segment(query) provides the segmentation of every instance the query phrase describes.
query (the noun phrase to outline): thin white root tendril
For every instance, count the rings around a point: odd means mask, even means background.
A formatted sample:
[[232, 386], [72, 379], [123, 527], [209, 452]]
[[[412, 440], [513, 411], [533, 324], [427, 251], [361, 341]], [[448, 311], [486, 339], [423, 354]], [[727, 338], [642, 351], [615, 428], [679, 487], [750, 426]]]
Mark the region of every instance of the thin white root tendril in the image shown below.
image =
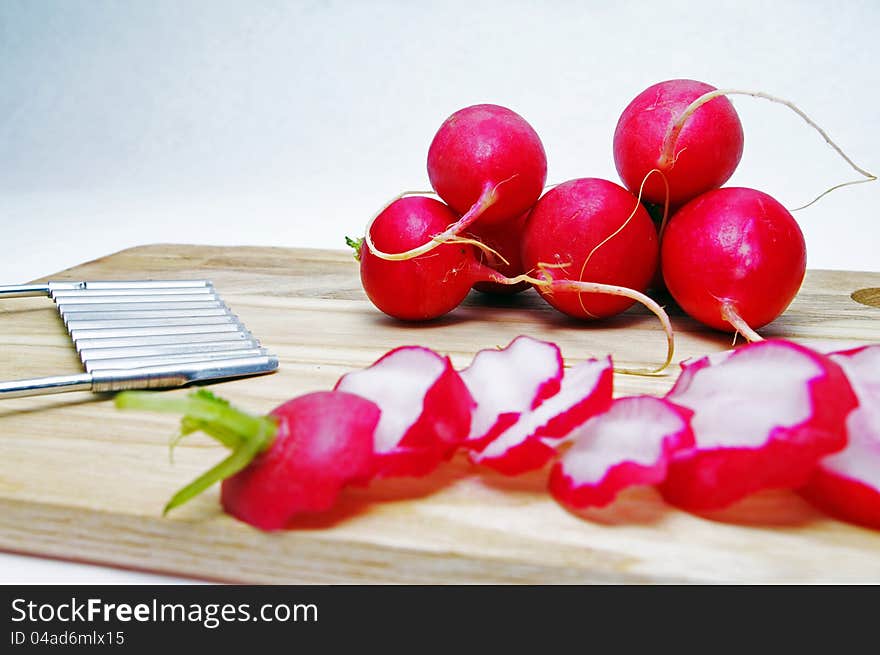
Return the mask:
[[727, 321], [749, 342], [763, 341], [765, 339], [749, 326], [730, 303], [723, 303], [721, 309], [722, 317]]
[[392, 261], [400, 261], [412, 259], [427, 253], [460, 234], [479, 218], [482, 213], [496, 201], [498, 188], [519, 175], [515, 174], [493, 186], [486, 186], [480, 197], [468, 211], [457, 221], [451, 224], [442, 232], [433, 236], [424, 244], [400, 253], [387, 253], [376, 248], [371, 235], [372, 227], [375, 221], [390, 205], [404, 197], [416, 195], [438, 195], [433, 192], [405, 192], [396, 196], [371, 218], [367, 226], [364, 240], [371, 253], [381, 259]]
[[877, 180], [877, 176], [857, 165], [830, 137], [827, 133], [804, 112], [792, 102], [763, 92], [734, 89], [719, 89], [702, 95], [687, 106], [679, 118], [670, 125], [664, 138], [660, 165], [664, 166], [673, 160], [675, 143], [688, 118], [700, 107], [710, 101], [722, 96], [735, 95], [743, 95], [763, 99], [786, 106], [803, 119], [806, 123], [820, 134], [827, 144], [831, 146], [846, 163], [865, 178], [841, 183], [829, 188], [809, 202], [790, 211], [798, 211], [810, 206], [829, 193], [842, 187], [869, 182]]
[[615, 368], [615, 372], [643, 376], [660, 376], [673, 360], [674, 356], [674, 332], [668, 315], [662, 307], [652, 299], [646, 295], [633, 289], [612, 285], [590, 282], [564, 279], [560, 280], [541, 279], [524, 274], [511, 278], [506, 278], [499, 275], [494, 281], [511, 285], [525, 281], [537, 287], [542, 287], [551, 291], [572, 291], [578, 293], [594, 293], [614, 295], [629, 298], [642, 304], [659, 319], [667, 338], [667, 351], [665, 360], [661, 365], [653, 369], [645, 368], [627, 369]]

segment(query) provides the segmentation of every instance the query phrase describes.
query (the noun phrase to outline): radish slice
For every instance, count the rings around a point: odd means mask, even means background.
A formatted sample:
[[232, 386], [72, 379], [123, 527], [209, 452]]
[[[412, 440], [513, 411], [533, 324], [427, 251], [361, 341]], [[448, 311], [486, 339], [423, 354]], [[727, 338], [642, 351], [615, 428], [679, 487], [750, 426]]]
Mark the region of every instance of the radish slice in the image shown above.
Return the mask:
[[841, 519], [880, 529], [880, 344], [831, 354], [830, 358], [841, 366], [848, 377], [860, 405], [848, 415], [846, 422], [849, 443], [844, 450], [824, 458], [815, 473], [801, 493], [816, 506]]
[[572, 446], [554, 466], [551, 472], [549, 485], [551, 493], [562, 504], [573, 508], [600, 507], [609, 504], [621, 490], [629, 486], [657, 484], [665, 479], [668, 462], [675, 451], [694, 446], [694, 436], [689, 424], [689, 412], [665, 400], [648, 396], [615, 399], [609, 410], [590, 419], [574, 433]]
[[447, 357], [443, 357], [430, 349], [416, 346], [406, 346], [392, 350], [368, 368], [343, 375], [334, 388], [359, 395], [376, 403], [382, 412], [375, 434], [376, 476], [383, 477], [405, 475], [421, 476], [431, 472], [444, 458], [449, 458], [468, 435], [474, 402], [467, 388]]
[[469, 367], [461, 371], [461, 376], [477, 404], [473, 414], [470, 433], [466, 446], [477, 449], [484, 447], [491, 431], [498, 432], [499, 421], [507, 425], [521, 413], [535, 408], [559, 390], [563, 374], [563, 363], [560, 350], [555, 344], [538, 340], [525, 336], [518, 336], [504, 350], [488, 349], [478, 352]]
[[845, 417], [858, 402], [841, 368], [827, 357], [794, 343], [779, 340], [750, 343], [734, 351], [684, 364], [682, 372], [667, 399], [694, 412], [691, 423], [696, 442], [693, 450], [676, 453], [660, 490], [669, 502], [687, 509], [702, 510], [722, 508], [756, 491], [767, 488], [795, 488], [805, 484], [820, 458], [846, 446]]
[[581, 363], [566, 371], [557, 393], [545, 400], [533, 410], [518, 414], [505, 414], [506, 420], [499, 421], [487, 435], [487, 443], [483, 449], [471, 452], [470, 458], [474, 462], [488, 466], [504, 474], [515, 475], [544, 466], [556, 453], [556, 446], [591, 417], [607, 409], [611, 402], [613, 387], [613, 369], [610, 356], [601, 360], [591, 359]]

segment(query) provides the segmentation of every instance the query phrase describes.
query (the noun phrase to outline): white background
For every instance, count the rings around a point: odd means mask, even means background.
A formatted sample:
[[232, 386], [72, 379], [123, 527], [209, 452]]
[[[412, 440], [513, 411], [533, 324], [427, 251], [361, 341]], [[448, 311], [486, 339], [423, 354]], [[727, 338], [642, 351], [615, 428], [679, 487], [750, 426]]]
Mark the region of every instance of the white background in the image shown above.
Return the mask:
[[[342, 247], [344, 234], [361, 234], [368, 216], [399, 190], [426, 188], [425, 157], [432, 135], [449, 113], [469, 104], [494, 101], [521, 113], [540, 133], [549, 158], [549, 183], [588, 175], [616, 180], [610, 140], [619, 114], [632, 97], [652, 83], [685, 76], [723, 87], [761, 90], [793, 100], [832, 135], [856, 162], [875, 173], [880, 167], [878, 44], [880, 3], [876, 2], [576, 2], [572, 1], [308, 2], [0, 0], [0, 283], [23, 282], [129, 246], [157, 242]], [[734, 97], [746, 134], [745, 156], [730, 184], [757, 187], [793, 208], [834, 184], [858, 176], [804, 123], [786, 108], [755, 99]], [[806, 235], [809, 267], [880, 271], [879, 184], [842, 189], [797, 215]], [[0, 555], [0, 582], [142, 581], [150, 576]]]

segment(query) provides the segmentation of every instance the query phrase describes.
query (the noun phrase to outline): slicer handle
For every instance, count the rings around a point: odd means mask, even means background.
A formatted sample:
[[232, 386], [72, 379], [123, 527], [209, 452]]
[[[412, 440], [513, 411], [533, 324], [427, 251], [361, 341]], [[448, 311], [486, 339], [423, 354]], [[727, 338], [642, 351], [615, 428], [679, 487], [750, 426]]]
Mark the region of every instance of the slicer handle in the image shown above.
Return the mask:
[[0, 382], [0, 399], [51, 394], [72, 391], [92, 391], [98, 393], [113, 392], [131, 389], [154, 389], [176, 387], [194, 383], [264, 374], [274, 372], [279, 366], [278, 358], [272, 355], [259, 355], [188, 363], [152, 366], [123, 370], [106, 369], [80, 374], [38, 378]]
[[14, 285], [0, 285], [0, 299], [5, 298], [27, 297], [38, 296], [48, 296], [50, 293], [50, 287], [48, 283], [42, 284]]
[[92, 389], [92, 376], [86, 373], [72, 375], [45, 377], [29, 379], [6, 381], [0, 382], [0, 399], [60, 393], [70, 391], [87, 391]]

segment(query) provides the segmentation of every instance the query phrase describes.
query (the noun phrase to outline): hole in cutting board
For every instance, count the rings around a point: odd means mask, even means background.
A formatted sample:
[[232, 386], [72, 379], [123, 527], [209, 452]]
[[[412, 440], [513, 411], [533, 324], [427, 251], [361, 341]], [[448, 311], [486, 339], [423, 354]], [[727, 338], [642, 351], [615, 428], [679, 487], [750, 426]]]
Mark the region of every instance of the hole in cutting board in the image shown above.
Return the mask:
[[880, 308], [880, 287], [876, 287], [874, 288], [865, 288], [854, 291], [851, 295], [852, 300], [864, 305]]

